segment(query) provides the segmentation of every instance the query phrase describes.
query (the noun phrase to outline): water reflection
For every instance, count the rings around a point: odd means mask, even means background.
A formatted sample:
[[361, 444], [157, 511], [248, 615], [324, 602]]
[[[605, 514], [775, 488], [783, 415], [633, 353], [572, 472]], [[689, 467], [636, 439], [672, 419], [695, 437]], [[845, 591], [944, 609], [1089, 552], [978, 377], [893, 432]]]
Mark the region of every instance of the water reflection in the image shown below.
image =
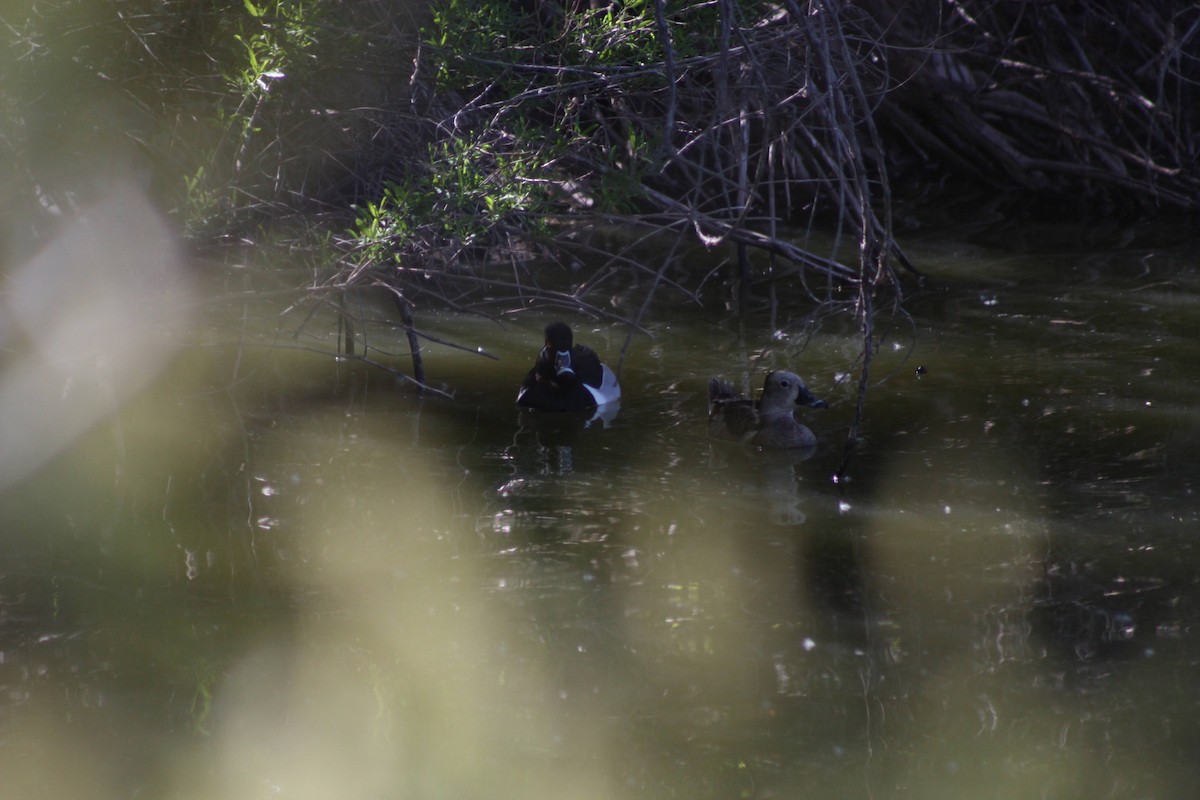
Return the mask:
[[743, 473], [752, 480], [748, 489], [763, 501], [767, 509], [767, 519], [770, 524], [780, 526], [801, 526], [807, 518], [803, 509], [807, 493], [811, 493], [813, 488], [805, 486], [806, 479], [813, 480], [816, 476], [806, 476], [798, 467], [813, 458], [817, 451], [816, 446], [776, 450], [761, 451], [756, 448], [746, 448], [730, 444], [713, 445], [709, 466], [715, 470], [730, 470]]
[[[497, 344], [499, 366], [430, 356], [426, 365], [457, 387], [457, 400], [420, 399], [366, 374], [270, 353], [244, 357], [238, 385], [227, 378], [234, 351], [191, 350], [162, 383], [79, 441], [69, 454], [3, 498], [6, 563], [0, 582], [1, 767], [12, 796], [454, 796], [591, 797], [1190, 796], [1196, 783], [1195, 572], [1197, 393], [1193, 306], [1169, 291], [1177, 309], [1147, 293], [1154, 314], [1123, 304], [1131, 285], [1118, 277], [1052, 292], [1033, 280], [1045, 266], [1003, 262], [1014, 278], [984, 307], [978, 285], [912, 298], [918, 351], [881, 349], [863, 438], [844, 483], [832, 483], [851, 403], [837, 402], [813, 422], [823, 439], [815, 450], [763, 455], [707, 438], [704, 381], [740, 357], [795, 361], [785, 342], [775, 352], [734, 344], [721, 325], [681, 317], [624, 365], [624, 407], [611, 419], [520, 413], [510, 405], [513, 367], [528, 335]], [[815, 335], [803, 355], [825, 386], [852, 367], [854, 332]], [[1200, 289], [1185, 269], [1170, 280]]]
[[506, 451], [506, 456], [517, 471], [529, 469], [547, 474], [568, 474], [573, 470], [574, 448], [582, 435], [594, 435], [596, 431], [611, 428], [620, 410], [620, 402], [612, 402], [593, 408], [580, 411], [545, 412], [522, 409], [519, 413], [518, 428], [514, 436], [512, 447]]

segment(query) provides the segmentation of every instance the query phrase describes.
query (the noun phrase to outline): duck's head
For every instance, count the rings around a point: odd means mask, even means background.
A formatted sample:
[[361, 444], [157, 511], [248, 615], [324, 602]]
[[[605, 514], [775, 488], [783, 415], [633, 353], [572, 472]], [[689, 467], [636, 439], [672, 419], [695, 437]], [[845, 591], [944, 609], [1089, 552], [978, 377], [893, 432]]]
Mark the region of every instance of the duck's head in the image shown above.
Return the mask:
[[778, 369], [767, 374], [760, 406], [764, 411], [773, 410], [789, 410], [796, 405], [813, 408], [827, 408], [826, 402], [813, 396], [801, 378], [793, 372]]
[[554, 322], [545, 327], [545, 345], [541, 355], [545, 362], [553, 364], [556, 374], [562, 375], [564, 372], [575, 373], [571, 367], [571, 352], [573, 345], [573, 335], [570, 327], [562, 322]]
[[573, 334], [571, 329], [566, 323], [560, 322], [553, 322], [546, 326], [545, 331], [545, 345], [553, 352], [569, 352], [573, 345]]

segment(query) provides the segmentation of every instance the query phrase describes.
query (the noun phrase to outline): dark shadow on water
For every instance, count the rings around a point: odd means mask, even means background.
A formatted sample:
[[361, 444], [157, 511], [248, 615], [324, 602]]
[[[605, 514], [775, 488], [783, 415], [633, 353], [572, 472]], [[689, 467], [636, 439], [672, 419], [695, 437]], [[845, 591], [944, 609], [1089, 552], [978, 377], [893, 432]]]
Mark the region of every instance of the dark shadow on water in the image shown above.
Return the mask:
[[1034, 630], [1056, 655], [1072, 660], [1134, 660], [1149, 656], [1166, 640], [1177, 638], [1186, 627], [1185, 610], [1190, 605], [1188, 588], [1157, 577], [1137, 577], [1120, 574], [1095, 574], [1088, 566], [1070, 561], [1047, 561], [1045, 578], [1038, 588], [1033, 614]]

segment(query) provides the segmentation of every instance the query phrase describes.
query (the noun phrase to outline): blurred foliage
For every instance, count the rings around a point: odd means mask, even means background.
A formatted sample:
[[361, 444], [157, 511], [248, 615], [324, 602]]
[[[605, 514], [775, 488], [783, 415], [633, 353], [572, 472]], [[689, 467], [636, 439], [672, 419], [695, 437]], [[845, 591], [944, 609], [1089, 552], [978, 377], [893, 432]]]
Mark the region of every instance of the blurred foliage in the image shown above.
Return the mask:
[[[68, 0], [5, 8], [0, 14], [7, 37], [1, 81], [0, 146], [4, 151], [3, 191], [12, 204], [29, 210], [34, 239], [55, 225], [55, 213], [85, 206], [116, 180], [131, 179], [148, 187], [190, 238], [201, 244], [251, 233], [270, 220], [346, 207], [340, 196], [355, 155], [369, 150], [360, 143], [378, 136], [381, 123], [371, 110], [401, 79], [393, 68], [416, 41], [387, 33], [416, 27], [404, 20], [405, 9], [374, 2], [324, 2], [320, 0], [241, 0], [199, 3], [139, 0], [119, 4]], [[14, 225], [6, 232], [11, 238], [29, 235]]]
[[501, 228], [514, 217], [524, 221], [524, 235], [533, 236], [544, 230], [545, 218], [554, 208], [548, 183], [541, 178], [543, 150], [518, 150], [527, 140], [520, 129], [510, 143], [491, 143], [458, 138], [429, 145], [428, 170], [401, 183], [387, 181], [381, 199], [360, 204], [352, 234], [358, 250], [358, 260], [373, 264], [388, 263], [414, 254], [413, 247], [418, 242], [450, 247], [458, 251], [502, 239]]
[[[740, 277], [821, 274], [822, 282], [864, 284], [866, 292], [892, 282], [889, 259], [906, 264], [893, 238], [892, 195], [931, 209], [944, 206], [945, 190], [982, 189], [1011, 209], [1133, 214], [1200, 204], [1194, 73], [1200, 11], [1161, 1], [1130, 6], [1117, 0], [1091, 0], [1073, 5], [966, 2], [848, 3], [831, 0], [768, 2], [453, 0], [396, 5], [378, 0], [34, 1], [0, 10], [0, 189], [11, 213], [2, 234], [11, 252], [27, 252], [114, 180], [131, 177], [150, 189], [195, 244], [262, 240], [264, 230], [299, 232], [305, 242], [341, 245], [316, 257], [344, 277], [404, 261], [416, 267], [533, 253], [577, 261], [559, 223], [564, 216], [689, 237], [708, 247], [729, 243], [767, 255], [755, 261], [739, 254]], [[843, 267], [803, 251], [779, 227], [814, 224], [850, 234], [859, 263]]]

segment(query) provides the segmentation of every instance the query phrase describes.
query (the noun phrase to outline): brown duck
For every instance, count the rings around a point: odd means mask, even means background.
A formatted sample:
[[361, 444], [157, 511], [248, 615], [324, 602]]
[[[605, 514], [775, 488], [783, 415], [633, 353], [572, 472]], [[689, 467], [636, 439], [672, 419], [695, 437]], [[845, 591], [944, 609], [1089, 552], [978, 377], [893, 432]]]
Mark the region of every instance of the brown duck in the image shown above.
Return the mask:
[[741, 443], [765, 449], [781, 449], [814, 447], [816, 438], [812, 431], [795, 418], [794, 411], [797, 406], [813, 408], [827, 408], [826, 402], [813, 396], [799, 376], [792, 372], [780, 370], [769, 372], [766, 377], [762, 394], [758, 401], [740, 397], [728, 381], [714, 377], [709, 381], [709, 431], [711, 435], [736, 438]]

